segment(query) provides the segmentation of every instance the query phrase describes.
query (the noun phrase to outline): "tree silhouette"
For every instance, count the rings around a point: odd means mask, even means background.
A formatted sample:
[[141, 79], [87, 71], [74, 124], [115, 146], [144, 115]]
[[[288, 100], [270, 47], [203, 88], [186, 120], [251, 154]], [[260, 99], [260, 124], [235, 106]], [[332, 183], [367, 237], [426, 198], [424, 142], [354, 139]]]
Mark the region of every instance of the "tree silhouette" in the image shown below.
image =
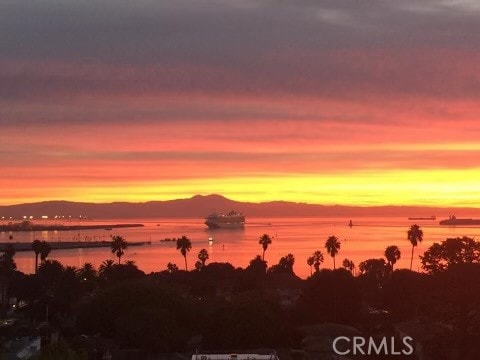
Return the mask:
[[468, 264], [476, 264], [480, 263], [480, 242], [465, 236], [461, 238], [448, 238], [440, 243], [435, 243], [421, 256], [422, 268], [430, 274], [445, 271], [453, 265]]
[[118, 258], [118, 264], [120, 264], [121, 260], [121, 258], [124, 254], [124, 250], [127, 249], [128, 245], [127, 241], [121, 236], [114, 236], [112, 237], [111, 248], [111, 252], [117, 256]]
[[73, 266], [65, 266], [64, 269], [64, 277], [65, 279], [69, 279], [70, 281], [74, 281], [79, 278], [79, 270], [77, 267]]
[[43, 263], [51, 252], [51, 247], [46, 241], [42, 241], [42, 245], [40, 253], [40, 258]]
[[98, 272], [100, 277], [104, 278], [108, 278], [108, 274], [109, 274], [114, 264], [114, 261], [110, 259], [106, 260], [104, 260], [100, 266]]
[[412, 270], [414, 249], [418, 244], [418, 243], [423, 241], [423, 231], [421, 230], [419, 225], [415, 224], [410, 227], [410, 228], [407, 233], [407, 239], [409, 240], [412, 245], [411, 259], [410, 270]]
[[13, 261], [13, 257], [14, 257], [16, 253], [15, 248], [13, 245], [14, 244], [7, 244], [7, 245], [4, 252], [3, 251], [3, 256], [9, 259], [12, 259]]
[[312, 267], [315, 261], [314, 262], [314, 258], [315, 257], [312, 256], [308, 257], [307, 261], [307, 265], [309, 265], [310, 269], [311, 275], [313, 274], [312, 271]]
[[104, 278], [108, 277], [108, 274], [112, 268], [113, 264], [115, 263], [112, 259], [108, 259], [103, 261], [98, 268], [98, 274], [99, 276]]
[[46, 241], [42, 241], [35, 239], [32, 243], [32, 250], [34, 251], [35, 255], [35, 273], [37, 273], [38, 269], [38, 257], [40, 256], [41, 261], [44, 262], [48, 256], [51, 251], [51, 247]]
[[200, 262], [202, 267], [204, 267], [206, 263], [206, 262], [209, 258], [209, 255], [207, 250], [205, 249], [201, 249], [198, 254], [198, 258]]
[[389, 265], [390, 265], [392, 272], [393, 270], [394, 264], [400, 259], [401, 255], [400, 249], [397, 246], [393, 245], [392, 246], [388, 246], [385, 251], [385, 256]]
[[133, 260], [127, 260], [125, 263], [125, 265], [126, 267], [138, 269], [138, 268], [135, 261]]
[[373, 279], [377, 286], [382, 286], [386, 277], [390, 272], [390, 268], [382, 257], [378, 259], [368, 259], [360, 263], [359, 266], [360, 273], [368, 278]]
[[167, 265], [167, 271], [170, 273], [175, 273], [179, 271], [179, 269], [177, 265], [173, 263], [169, 262]]
[[294, 274], [293, 270], [293, 266], [295, 261], [294, 255], [290, 253], [280, 259], [278, 264], [274, 265], [269, 269], [268, 268], [268, 273], [279, 273], [290, 274]]
[[334, 265], [334, 269], [336, 268], [335, 263], [335, 257], [338, 253], [340, 248], [340, 243], [337, 237], [335, 236], [329, 236], [325, 244], [325, 247], [327, 251], [333, 259]]
[[48, 286], [46, 287], [51, 287], [55, 284], [59, 282], [62, 276], [64, 269], [63, 265], [59, 261], [55, 260], [46, 260], [42, 262], [38, 269], [38, 273], [37, 274], [42, 281]]
[[318, 250], [314, 252], [312, 256], [313, 258], [313, 265], [315, 269], [316, 273], [320, 271], [320, 266], [324, 261], [324, 256], [322, 252]]
[[259, 244], [262, 245], [263, 253], [262, 259], [265, 260], [265, 253], [268, 248], [268, 246], [272, 243], [272, 239], [271, 238], [268, 234], [264, 234], [259, 240]]
[[346, 258], [343, 261], [342, 266], [347, 270], [351, 272], [353, 276], [355, 265], [353, 261]]
[[14, 256], [16, 252], [14, 248], [13, 244], [8, 244], [4, 252], [0, 257], [0, 302], [4, 307], [8, 307], [8, 296], [9, 288], [11, 280], [14, 275], [16, 268], [16, 264], [14, 260]]
[[91, 263], [86, 262], [78, 271], [78, 275], [82, 280], [87, 281], [93, 280], [96, 276], [97, 272], [95, 268], [92, 263]]
[[186, 258], [187, 252], [191, 251], [192, 245], [190, 239], [188, 239], [185, 235], [178, 239], [177, 240], [176, 247], [181, 253], [185, 260], [185, 270], [188, 271], [187, 260], [187, 256]]
[[201, 271], [201, 270], [203, 267], [202, 262], [199, 260], [196, 261], [194, 266], [197, 271]]
[[42, 250], [42, 243], [40, 240], [36, 239], [32, 242], [32, 250], [34, 251], [35, 255], [35, 273], [37, 273], [38, 269], [38, 257], [40, 254]]
[[262, 259], [260, 255], [257, 255], [255, 258], [250, 261], [248, 266], [247, 266], [246, 270], [259, 276], [265, 275], [267, 270], [267, 262]]
[[321, 271], [305, 281], [302, 291], [302, 295], [299, 301], [299, 306], [307, 315], [308, 321], [312, 322], [327, 322], [350, 323], [359, 317], [362, 301], [362, 296], [359, 282], [346, 270], [341, 269], [337, 271]]

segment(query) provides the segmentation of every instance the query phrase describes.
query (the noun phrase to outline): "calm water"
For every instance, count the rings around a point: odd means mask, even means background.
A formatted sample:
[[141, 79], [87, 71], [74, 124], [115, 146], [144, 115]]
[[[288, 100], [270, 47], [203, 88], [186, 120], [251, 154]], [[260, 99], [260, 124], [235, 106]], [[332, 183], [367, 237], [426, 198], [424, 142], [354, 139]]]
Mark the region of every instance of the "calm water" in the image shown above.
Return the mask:
[[[13, 235], [15, 241], [30, 242], [36, 239], [51, 241], [82, 240], [109, 240], [111, 235], [123, 235], [129, 242], [142, 241], [151, 241], [151, 245], [128, 248], [122, 260], [134, 260], [141, 269], [148, 273], [165, 269], [168, 262], [176, 263], [182, 269], [184, 265], [183, 258], [173, 243], [158, 241], [167, 237], [179, 237], [186, 234], [192, 241], [192, 249], [188, 256], [189, 268], [193, 268], [199, 249], [206, 248], [211, 256], [209, 262], [229, 262], [236, 266], [244, 267], [257, 255], [263, 251], [257, 241], [264, 232], [273, 237], [273, 241], [266, 253], [266, 259], [270, 265], [276, 264], [281, 257], [289, 253], [293, 254], [296, 260], [294, 268], [296, 274], [304, 278], [310, 274], [310, 269], [306, 263], [307, 258], [316, 250], [321, 250], [325, 256], [324, 268], [333, 268], [333, 259], [325, 253], [324, 245], [326, 238], [331, 235], [337, 236], [341, 241], [341, 248], [336, 260], [338, 268], [345, 257], [351, 259], [357, 264], [367, 258], [382, 257], [386, 247], [390, 245], [398, 245], [403, 255], [395, 267], [409, 267], [411, 246], [406, 237], [407, 230], [413, 222], [405, 218], [388, 218], [363, 218], [353, 219], [355, 226], [351, 228], [347, 226], [349, 219], [345, 218], [247, 218], [247, 224], [244, 230], [223, 230], [211, 231], [206, 228], [202, 219], [170, 219], [146, 220], [132, 219], [127, 222], [143, 223], [146, 227], [125, 229], [52, 232], [32, 232], [0, 233], [0, 242], [9, 242], [9, 235]], [[417, 254], [422, 254], [433, 243], [451, 237], [462, 236], [479, 237], [480, 227], [449, 227], [439, 226], [438, 221], [418, 221], [424, 232], [424, 241], [415, 249], [414, 268], [419, 270], [420, 264]], [[50, 253], [49, 258], [59, 260], [65, 265], [81, 266], [86, 262], [90, 262], [97, 266], [106, 259], [116, 259], [108, 248], [95, 249], [57, 250]], [[15, 258], [19, 270], [30, 274], [34, 269], [34, 252], [18, 252]], [[82, 224], [91, 223], [112, 224], [126, 222], [125, 220], [98, 221], [82, 222]], [[209, 245], [209, 236], [214, 239], [213, 244]]]

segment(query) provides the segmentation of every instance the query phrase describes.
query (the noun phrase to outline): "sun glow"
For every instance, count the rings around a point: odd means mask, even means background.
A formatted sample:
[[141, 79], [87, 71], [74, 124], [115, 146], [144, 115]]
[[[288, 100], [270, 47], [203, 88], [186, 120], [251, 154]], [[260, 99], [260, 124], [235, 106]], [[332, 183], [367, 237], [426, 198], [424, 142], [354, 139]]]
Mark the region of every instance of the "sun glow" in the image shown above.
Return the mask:
[[[224, 177], [189, 179], [172, 179], [159, 182], [117, 182], [114, 187], [109, 184], [84, 187], [70, 187], [49, 189], [44, 192], [50, 194], [43, 199], [24, 197], [21, 201], [45, 200], [52, 199], [51, 194], [55, 193], [55, 199], [65, 198], [76, 201], [97, 202], [128, 201], [138, 202], [156, 200], [165, 200], [190, 197], [195, 194], [205, 194], [218, 193], [235, 200], [257, 202], [280, 200], [309, 203], [355, 205], [363, 206], [376, 205], [393, 205], [463, 206], [480, 207], [480, 200], [471, 194], [480, 194], [480, 184], [477, 180], [480, 176], [480, 168], [464, 170], [426, 170], [356, 171], [345, 174], [269, 174], [238, 177]], [[8, 200], [18, 202], [22, 195], [21, 193]]]

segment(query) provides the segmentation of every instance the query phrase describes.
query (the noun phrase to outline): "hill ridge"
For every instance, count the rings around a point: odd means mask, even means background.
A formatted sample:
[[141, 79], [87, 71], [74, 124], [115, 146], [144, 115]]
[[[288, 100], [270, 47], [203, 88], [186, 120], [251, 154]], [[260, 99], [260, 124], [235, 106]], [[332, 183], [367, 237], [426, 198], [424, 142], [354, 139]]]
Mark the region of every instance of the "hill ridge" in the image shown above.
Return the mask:
[[256, 203], [233, 200], [219, 194], [212, 194], [204, 195], [198, 194], [191, 197], [168, 200], [154, 200], [143, 202], [114, 202], [106, 203], [76, 202], [65, 200], [52, 200], [30, 203], [0, 206], [0, 218], [8, 219], [12, 217], [20, 220], [23, 216], [39, 218], [43, 215], [51, 217], [56, 215], [87, 216], [93, 219], [122, 218], [154, 218], [177, 217], [204, 217], [213, 211], [220, 212], [227, 212], [231, 210], [241, 211], [248, 217], [295, 217], [308, 216], [331, 217], [382, 216], [428, 216], [433, 215], [447, 217], [454, 212], [457, 216], [480, 216], [480, 208], [451, 208], [443, 207], [394, 205], [366, 206], [313, 204], [280, 200]]

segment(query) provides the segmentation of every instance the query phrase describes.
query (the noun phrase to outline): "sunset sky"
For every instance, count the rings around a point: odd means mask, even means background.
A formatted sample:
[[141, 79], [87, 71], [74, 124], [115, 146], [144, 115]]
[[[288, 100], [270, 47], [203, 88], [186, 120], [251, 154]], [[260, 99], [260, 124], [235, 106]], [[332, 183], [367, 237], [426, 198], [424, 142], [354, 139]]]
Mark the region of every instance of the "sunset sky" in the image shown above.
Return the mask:
[[57, 199], [94, 202], [162, 200], [216, 193], [241, 201], [289, 200], [313, 203], [367, 205], [402, 204], [480, 207], [480, 1], [404, 0], [283, 1], [256, 0], [94, 1], [52, 0], [30, 1], [5, 0], [0, 3], [0, 205]]

